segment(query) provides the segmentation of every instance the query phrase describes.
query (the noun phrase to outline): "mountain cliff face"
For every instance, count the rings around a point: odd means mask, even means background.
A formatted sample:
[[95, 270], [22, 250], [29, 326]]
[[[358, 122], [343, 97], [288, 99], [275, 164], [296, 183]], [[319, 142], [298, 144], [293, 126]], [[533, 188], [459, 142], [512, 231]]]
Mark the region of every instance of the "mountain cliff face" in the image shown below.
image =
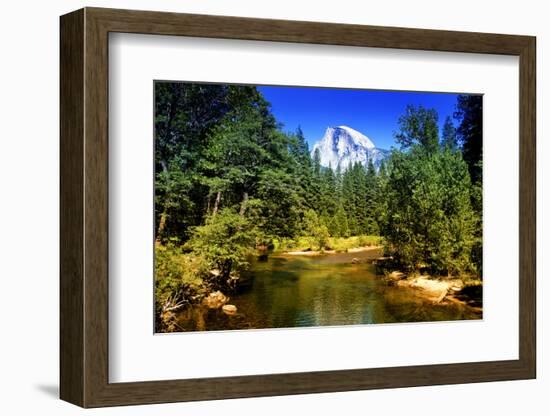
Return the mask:
[[335, 170], [339, 164], [342, 170], [345, 170], [356, 162], [358, 162], [366, 166], [371, 159], [377, 170], [382, 161], [389, 155], [389, 151], [377, 148], [373, 142], [368, 137], [357, 131], [347, 126], [339, 126], [337, 127], [328, 127], [323, 138], [314, 144], [311, 152], [312, 158], [317, 148], [320, 153], [320, 159], [321, 165], [326, 167], [330, 166]]

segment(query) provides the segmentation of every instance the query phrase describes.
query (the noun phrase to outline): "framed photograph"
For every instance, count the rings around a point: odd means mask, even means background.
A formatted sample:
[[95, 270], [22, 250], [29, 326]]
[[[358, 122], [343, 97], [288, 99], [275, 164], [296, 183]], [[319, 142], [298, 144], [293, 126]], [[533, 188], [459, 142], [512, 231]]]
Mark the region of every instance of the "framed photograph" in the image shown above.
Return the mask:
[[85, 407], [92, 407], [523, 379], [536, 377], [535, 232], [535, 37], [90, 8], [61, 16], [61, 399]]

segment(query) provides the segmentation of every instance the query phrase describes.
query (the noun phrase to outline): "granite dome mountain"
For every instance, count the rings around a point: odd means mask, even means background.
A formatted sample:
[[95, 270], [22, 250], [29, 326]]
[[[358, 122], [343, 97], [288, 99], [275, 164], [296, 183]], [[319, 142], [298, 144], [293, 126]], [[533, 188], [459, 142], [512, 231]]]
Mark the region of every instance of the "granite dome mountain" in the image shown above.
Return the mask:
[[367, 166], [370, 160], [378, 170], [378, 168], [383, 160], [388, 157], [390, 151], [382, 149], [376, 147], [372, 140], [363, 134], [352, 128], [347, 126], [338, 126], [336, 127], [328, 127], [322, 139], [321, 139], [313, 145], [311, 152], [312, 158], [317, 148], [319, 151], [321, 165], [326, 167], [330, 166], [335, 170], [339, 164], [342, 170], [346, 170], [350, 166], [357, 162]]

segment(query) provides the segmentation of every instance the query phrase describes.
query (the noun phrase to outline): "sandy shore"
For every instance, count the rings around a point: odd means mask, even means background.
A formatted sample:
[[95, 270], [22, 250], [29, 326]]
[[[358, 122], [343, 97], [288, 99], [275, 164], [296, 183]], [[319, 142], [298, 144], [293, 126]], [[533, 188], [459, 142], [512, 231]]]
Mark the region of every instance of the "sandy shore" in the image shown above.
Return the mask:
[[313, 250], [307, 251], [290, 251], [284, 252], [281, 254], [290, 255], [313, 256], [329, 254], [354, 253], [374, 250], [378, 250], [382, 248], [382, 246], [366, 246], [364, 247], [360, 247], [348, 249], [346, 252], [338, 252], [334, 250], [317, 251]]

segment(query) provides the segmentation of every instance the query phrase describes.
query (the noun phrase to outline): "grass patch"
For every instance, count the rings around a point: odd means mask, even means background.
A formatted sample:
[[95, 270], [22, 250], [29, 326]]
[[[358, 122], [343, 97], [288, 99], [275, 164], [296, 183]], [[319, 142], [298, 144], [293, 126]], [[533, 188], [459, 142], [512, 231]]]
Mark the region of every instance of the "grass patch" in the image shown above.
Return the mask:
[[[362, 247], [378, 246], [382, 244], [382, 237], [366, 235], [360, 235], [362, 236], [342, 237], [329, 237], [324, 250], [333, 250], [337, 252], [346, 252], [351, 249]], [[273, 240], [273, 247], [275, 252], [298, 251], [313, 251], [318, 249], [318, 245], [316, 241], [313, 237], [304, 236], [293, 239], [287, 238]]]

